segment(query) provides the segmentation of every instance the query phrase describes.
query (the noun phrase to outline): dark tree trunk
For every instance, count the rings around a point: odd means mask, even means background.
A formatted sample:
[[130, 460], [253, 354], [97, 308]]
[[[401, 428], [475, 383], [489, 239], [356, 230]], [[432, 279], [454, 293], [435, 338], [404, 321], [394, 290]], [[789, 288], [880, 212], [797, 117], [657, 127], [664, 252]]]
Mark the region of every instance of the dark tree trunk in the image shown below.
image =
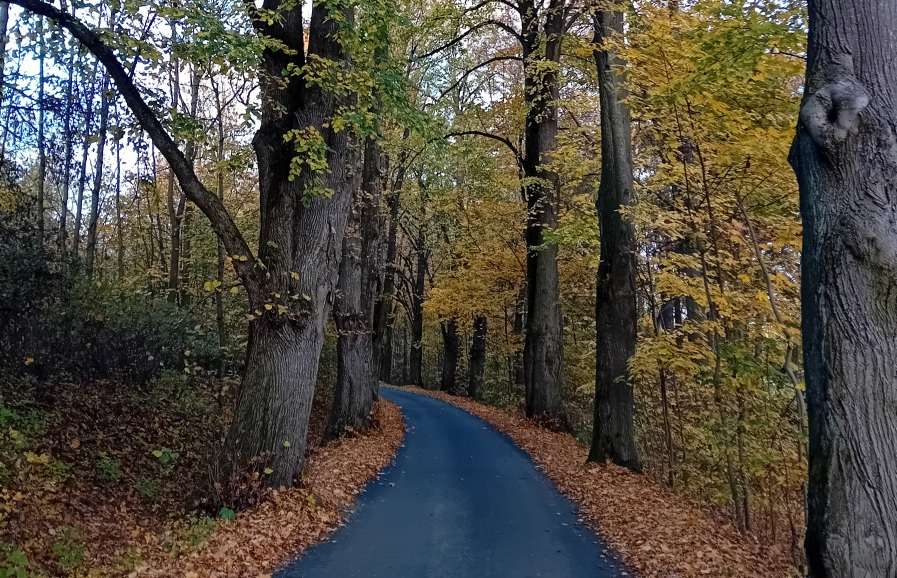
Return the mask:
[[[64, 258], [66, 254], [68, 216], [68, 207], [70, 192], [73, 145], [73, 137], [71, 125], [71, 120], [73, 112], [73, 94], [75, 59], [73, 52], [68, 54], [66, 89], [65, 88], [65, 104], [63, 124], [64, 141], [63, 161], [64, 165], [63, 169], [59, 224], [57, 236], [57, 247], [59, 255]], [[62, 3], [64, 9], [66, 3]]]
[[428, 256], [425, 229], [421, 226], [415, 248], [417, 255], [414, 284], [411, 297], [411, 309], [410, 313], [411, 329], [411, 338], [409, 358], [410, 383], [420, 387], [424, 386], [422, 373], [423, 357], [423, 307]]
[[110, 103], [109, 90], [109, 76], [105, 74], [102, 85], [98, 140], [95, 167], [94, 181], [91, 191], [90, 213], [88, 223], [88, 230], [86, 244], [86, 250], [85, 269], [88, 279], [93, 279], [97, 245], [97, 234], [100, 206], [100, 196], [104, 167], [105, 147], [107, 139], [108, 120]]
[[441, 390], [452, 393], [458, 393], [457, 388], [457, 369], [459, 354], [459, 336], [457, 330], [457, 322], [453, 319], [441, 322], [441, 331], [443, 343], [443, 351], [441, 373]]
[[398, 223], [401, 189], [404, 182], [405, 168], [403, 159], [398, 171], [396, 178], [392, 184], [386, 200], [389, 210], [389, 223], [385, 261], [383, 268], [383, 286], [382, 293], [376, 304], [374, 324], [375, 354], [379, 356], [379, 380], [389, 383], [392, 372], [392, 344], [394, 320], [394, 308], [396, 288], [396, 274], [395, 270], [398, 253]]
[[636, 247], [634, 225], [619, 212], [632, 203], [633, 172], [631, 150], [631, 129], [624, 84], [620, 71], [623, 64], [617, 56], [603, 45], [612, 35], [623, 35], [623, 12], [618, 10], [599, 10], [594, 16], [595, 57], [600, 94], [602, 172], [597, 198], [597, 207], [600, 229], [600, 257], [596, 289], [596, 390], [593, 434], [588, 460], [602, 462], [607, 460], [636, 471], [640, 469], [634, 430], [634, 397], [627, 362], [635, 352], [638, 318], [635, 287]]
[[806, 88], [791, 159], [799, 180], [804, 231], [802, 261], [802, 325], [809, 425], [809, 475], [806, 549], [812, 577], [897, 577], [897, 372], [897, 128], [897, 35], [897, 4], [890, 0], [810, 0], [809, 5], [809, 37]]
[[86, 94], [82, 93], [80, 97], [86, 100], [84, 116], [85, 122], [82, 145], [77, 196], [76, 200], [75, 219], [73, 227], [73, 245], [72, 252], [76, 260], [80, 257], [81, 236], [84, 194], [87, 183], [87, 167], [90, 143], [90, 136], [92, 130], [94, 110], [93, 106], [97, 69], [97, 63], [95, 62]]
[[45, 240], [45, 193], [47, 161], [46, 157], [45, 134], [45, 88], [46, 84], [45, 80], [46, 40], [44, 33], [44, 18], [38, 18], [39, 66], [38, 80], [39, 84], [38, 103], [38, 136], [37, 140], [38, 154], [38, 172], [36, 185], [37, 191], [37, 221], [39, 238], [42, 246]]
[[521, 3], [524, 70], [524, 93], [527, 107], [522, 168], [527, 181], [524, 190], [528, 211], [525, 239], [527, 246], [527, 310], [524, 355], [524, 371], [526, 386], [526, 413], [528, 417], [544, 420], [562, 428], [568, 427], [563, 399], [563, 325], [560, 304], [559, 278], [556, 243], [545, 243], [544, 231], [556, 228], [560, 189], [558, 176], [547, 167], [555, 148], [558, 125], [557, 102], [559, 98], [558, 75], [556, 69], [559, 63], [565, 13], [563, 0], [551, 0], [545, 10], [543, 26], [536, 5], [528, 0]]
[[473, 338], [469, 352], [468, 375], [468, 395], [474, 399], [480, 399], [485, 379], [485, 368], [488, 322], [486, 316], [476, 316], [473, 323]]
[[356, 190], [352, 211], [343, 243], [343, 252], [339, 272], [338, 290], [333, 316], [338, 332], [337, 355], [337, 378], [329, 432], [333, 435], [340, 435], [348, 429], [358, 430], [369, 426], [374, 402], [378, 392], [378, 374], [373, 339], [373, 310], [377, 292], [378, 262], [379, 205], [382, 177], [380, 147], [375, 137], [365, 139], [361, 187]]

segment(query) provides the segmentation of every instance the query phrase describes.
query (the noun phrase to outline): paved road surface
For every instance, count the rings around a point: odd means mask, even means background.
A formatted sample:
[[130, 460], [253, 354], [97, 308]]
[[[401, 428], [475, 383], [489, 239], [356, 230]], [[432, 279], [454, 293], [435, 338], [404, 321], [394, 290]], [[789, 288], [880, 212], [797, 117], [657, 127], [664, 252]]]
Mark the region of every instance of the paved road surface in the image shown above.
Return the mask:
[[578, 523], [573, 507], [509, 439], [467, 413], [435, 399], [392, 388], [385, 388], [381, 394], [402, 407], [408, 432], [394, 464], [364, 491], [347, 523], [326, 542], [308, 550], [303, 557], [275, 574], [280, 578], [607, 578], [626, 575], [589, 530]]

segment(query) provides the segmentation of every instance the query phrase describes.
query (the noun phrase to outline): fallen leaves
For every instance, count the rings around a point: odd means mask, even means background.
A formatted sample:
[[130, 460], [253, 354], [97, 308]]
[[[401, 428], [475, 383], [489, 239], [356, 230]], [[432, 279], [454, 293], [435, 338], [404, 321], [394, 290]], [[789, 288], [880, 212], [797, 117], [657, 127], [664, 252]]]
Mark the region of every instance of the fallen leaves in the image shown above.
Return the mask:
[[594, 528], [636, 574], [645, 578], [727, 577], [736, 578], [793, 576], [787, 556], [781, 551], [765, 548], [737, 532], [727, 521], [671, 492], [646, 477], [612, 465], [586, 463], [587, 451], [572, 436], [547, 430], [520, 416], [466, 399], [438, 392], [409, 387], [416, 392], [434, 397], [474, 414], [505, 434], [530, 455], [539, 468], [577, 505], [584, 522]]

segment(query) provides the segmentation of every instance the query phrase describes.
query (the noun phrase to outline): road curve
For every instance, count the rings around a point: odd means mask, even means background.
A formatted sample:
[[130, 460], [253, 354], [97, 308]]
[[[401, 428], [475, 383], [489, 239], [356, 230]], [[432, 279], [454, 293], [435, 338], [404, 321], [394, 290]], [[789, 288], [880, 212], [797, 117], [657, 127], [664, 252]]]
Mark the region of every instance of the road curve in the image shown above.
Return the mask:
[[393, 464], [361, 494], [348, 522], [327, 541], [308, 550], [303, 556], [275, 574], [279, 578], [604, 578], [627, 575], [592, 532], [578, 522], [573, 505], [536, 469], [530, 459], [506, 437], [475, 417], [442, 401], [393, 388], [384, 388], [381, 395], [402, 407], [407, 429], [406, 439]]

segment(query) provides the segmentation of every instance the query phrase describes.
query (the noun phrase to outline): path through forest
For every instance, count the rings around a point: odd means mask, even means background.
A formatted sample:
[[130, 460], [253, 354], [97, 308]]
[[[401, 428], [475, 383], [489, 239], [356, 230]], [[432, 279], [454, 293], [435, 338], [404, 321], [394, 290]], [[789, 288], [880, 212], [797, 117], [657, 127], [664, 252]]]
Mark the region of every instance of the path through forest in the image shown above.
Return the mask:
[[588, 528], [579, 523], [572, 504], [538, 471], [528, 457], [507, 438], [477, 418], [437, 400], [393, 388], [384, 388], [382, 395], [400, 405], [406, 418], [407, 437], [392, 466], [365, 490], [345, 527], [276, 575], [282, 578], [366, 577], [413, 578], [479, 578], [530, 577], [605, 578], [624, 575], [621, 566]]

